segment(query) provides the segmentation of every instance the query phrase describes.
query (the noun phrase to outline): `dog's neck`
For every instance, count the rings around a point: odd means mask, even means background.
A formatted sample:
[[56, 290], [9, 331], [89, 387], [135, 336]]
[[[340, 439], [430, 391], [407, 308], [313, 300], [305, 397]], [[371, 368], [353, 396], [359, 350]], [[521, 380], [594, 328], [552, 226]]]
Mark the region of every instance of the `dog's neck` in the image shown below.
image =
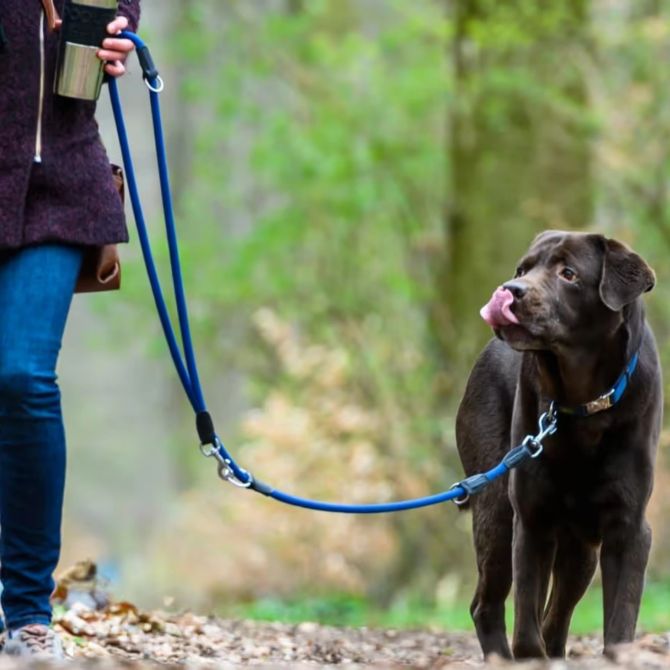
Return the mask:
[[545, 397], [567, 405], [579, 405], [590, 402], [609, 390], [640, 347], [644, 329], [644, 309], [641, 299], [624, 307], [620, 325], [609, 336], [587, 346], [572, 347], [567, 351], [560, 350], [553, 352], [546, 351], [536, 352], [536, 361], [540, 391]]

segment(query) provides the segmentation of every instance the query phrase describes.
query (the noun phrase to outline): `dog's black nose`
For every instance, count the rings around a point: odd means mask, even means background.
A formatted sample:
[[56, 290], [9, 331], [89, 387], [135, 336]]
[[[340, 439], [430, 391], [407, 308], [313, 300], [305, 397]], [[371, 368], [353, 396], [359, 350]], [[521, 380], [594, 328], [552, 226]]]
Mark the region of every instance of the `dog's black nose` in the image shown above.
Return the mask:
[[503, 284], [503, 288], [511, 292], [514, 297], [518, 300], [522, 298], [526, 293], [528, 288], [526, 284], [519, 281], [510, 281]]

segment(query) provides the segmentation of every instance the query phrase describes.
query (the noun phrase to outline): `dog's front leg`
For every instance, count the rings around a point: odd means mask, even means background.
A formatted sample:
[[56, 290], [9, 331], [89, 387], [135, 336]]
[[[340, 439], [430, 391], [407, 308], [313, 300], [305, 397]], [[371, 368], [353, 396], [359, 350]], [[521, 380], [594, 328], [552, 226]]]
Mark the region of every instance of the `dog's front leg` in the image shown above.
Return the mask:
[[514, 514], [513, 567], [515, 618], [513, 641], [513, 652], [515, 659], [547, 657], [546, 650], [541, 631], [542, 618], [546, 599], [550, 575], [556, 548], [555, 536], [552, 531], [539, 525], [527, 523], [519, 514]]
[[633, 641], [641, 600], [645, 573], [651, 542], [651, 531], [646, 521], [642, 521], [634, 526], [622, 523], [608, 529], [605, 534], [601, 550], [601, 566], [603, 585], [604, 625], [604, 641], [606, 650], [614, 645]]

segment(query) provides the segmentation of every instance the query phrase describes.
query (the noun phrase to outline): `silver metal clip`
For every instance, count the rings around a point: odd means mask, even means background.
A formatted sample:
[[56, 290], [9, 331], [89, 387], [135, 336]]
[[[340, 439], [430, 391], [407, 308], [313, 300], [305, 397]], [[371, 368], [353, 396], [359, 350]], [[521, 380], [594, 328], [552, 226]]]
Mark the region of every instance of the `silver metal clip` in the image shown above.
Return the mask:
[[540, 439], [539, 440], [537, 436], [527, 435], [523, 440], [522, 444], [530, 453], [530, 458], [536, 458], [540, 456], [543, 451], [543, 446]]
[[465, 492], [459, 497], [451, 499], [458, 506], [466, 505], [472, 495], [477, 493], [498, 477], [516, 467], [527, 458], [538, 458], [543, 452], [543, 440], [548, 436], [556, 432], [558, 423], [558, 416], [555, 403], [552, 402], [548, 410], [541, 415], [538, 420], [538, 435], [527, 435], [520, 445], [508, 452], [496, 468], [487, 472], [472, 475], [452, 486], [450, 490], [460, 488]]
[[239, 480], [232, 470], [230, 461], [228, 459], [224, 459], [219, 462], [218, 470], [218, 474], [221, 479], [239, 488], [249, 488], [253, 482], [253, 478], [250, 473], [246, 473], [249, 479], [245, 482]]
[[214, 457], [217, 450], [216, 445], [209, 443], [200, 443], [199, 448], [203, 456], [208, 457]]
[[199, 446], [201, 453], [206, 457], [213, 457], [218, 463], [217, 472], [221, 479], [230, 483], [239, 488], [250, 488], [253, 482], [253, 477], [250, 473], [243, 471], [248, 477], [246, 482], [241, 481], [235, 474], [230, 460], [224, 457], [221, 448], [223, 446], [218, 437], [215, 437], [214, 443], [200, 444]]
[[531, 458], [538, 458], [543, 451], [543, 442], [546, 437], [555, 433], [557, 429], [558, 418], [553, 401], [548, 410], [539, 417], [538, 424], [538, 431], [537, 435], [527, 435], [524, 439], [522, 443], [530, 452]]

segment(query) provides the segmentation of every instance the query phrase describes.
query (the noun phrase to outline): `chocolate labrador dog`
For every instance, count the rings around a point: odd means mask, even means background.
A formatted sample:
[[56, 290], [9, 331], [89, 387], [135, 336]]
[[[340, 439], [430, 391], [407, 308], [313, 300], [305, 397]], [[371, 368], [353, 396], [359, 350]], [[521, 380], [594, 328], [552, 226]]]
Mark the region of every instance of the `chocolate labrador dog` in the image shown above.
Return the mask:
[[511, 658], [504, 622], [504, 603], [514, 581], [515, 622], [512, 648], [515, 658], [564, 656], [571, 614], [590, 583], [599, 559], [604, 593], [604, 648], [633, 640], [651, 539], [644, 513], [652, 490], [655, 455], [662, 419], [662, 389], [659, 363], [654, 338], [647, 324], [641, 295], [654, 287], [655, 275], [642, 258], [620, 242], [596, 234], [549, 231], [539, 234], [519, 264], [513, 279], [499, 287], [481, 313], [498, 337], [488, 344], [473, 367], [457, 417], [456, 434], [459, 453], [467, 476], [495, 466], [509, 449], [538, 432], [538, 417], [553, 404], [558, 430], [544, 441], [544, 451], [470, 499], [479, 581], [470, 609], [483, 652]]

